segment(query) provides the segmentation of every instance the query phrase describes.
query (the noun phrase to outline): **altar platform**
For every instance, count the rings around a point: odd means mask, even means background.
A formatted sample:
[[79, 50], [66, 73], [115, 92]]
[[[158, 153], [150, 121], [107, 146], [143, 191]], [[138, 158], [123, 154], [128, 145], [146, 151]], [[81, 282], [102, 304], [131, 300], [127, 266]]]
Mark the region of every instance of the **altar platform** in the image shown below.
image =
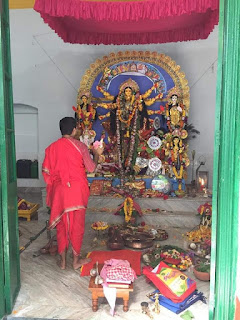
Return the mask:
[[[144, 213], [143, 216], [138, 218], [138, 222], [143, 220], [149, 224], [155, 224], [167, 227], [174, 227], [183, 228], [181, 227], [193, 228], [199, 224], [200, 220], [197, 210], [199, 206], [207, 202], [211, 203], [212, 199], [204, 197], [192, 197], [176, 198], [178, 197], [171, 198], [171, 197], [166, 200], [162, 198], [136, 198], [134, 199], [140, 206]], [[124, 216], [114, 215], [116, 209], [124, 200], [124, 198], [118, 198], [107, 196], [90, 196], [87, 211], [87, 220], [91, 222], [98, 220], [106, 221], [110, 223], [122, 223]], [[159, 208], [159, 212], [151, 211]]]
[[[193, 228], [199, 224], [200, 220], [197, 210], [199, 206], [207, 202], [211, 204], [212, 198], [200, 196], [192, 197], [187, 196], [182, 198], [170, 197], [166, 200], [162, 198], [133, 198], [140, 206], [144, 213], [142, 217], [138, 217], [138, 222], [143, 220], [147, 223], [160, 225], [163, 227]], [[114, 214], [118, 206], [122, 204], [125, 199], [111, 196], [90, 196], [87, 211], [86, 221], [90, 222], [99, 221], [106, 221], [109, 223], [123, 223], [123, 216], [115, 215]], [[42, 202], [43, 208], [47, 206], [45, 201], [46, 195], [46, 191], [45, 188], [41, 190], [42, 194]], [[159, 209], [159, 212], [154, 212], [155, 209]]]

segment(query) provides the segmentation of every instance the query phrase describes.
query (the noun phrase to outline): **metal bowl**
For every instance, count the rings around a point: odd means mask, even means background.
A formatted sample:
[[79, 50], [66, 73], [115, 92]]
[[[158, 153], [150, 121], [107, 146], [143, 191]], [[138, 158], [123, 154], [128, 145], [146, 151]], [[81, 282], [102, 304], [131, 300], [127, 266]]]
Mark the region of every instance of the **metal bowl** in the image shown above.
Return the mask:
[[127, 235], [123, 237], [125, 245], [125, 246], [136, 249], [143, 249], [148, 248], [153, 246], [153, 243], [154, 237], [147, 233], [138, 233], [138, 232], [133, 235]]
[[108, 241], [107, 243], [107, 247], [111, 250], [119, 250], [124, 248], [124, 243], [122, 242], [114, 242]]

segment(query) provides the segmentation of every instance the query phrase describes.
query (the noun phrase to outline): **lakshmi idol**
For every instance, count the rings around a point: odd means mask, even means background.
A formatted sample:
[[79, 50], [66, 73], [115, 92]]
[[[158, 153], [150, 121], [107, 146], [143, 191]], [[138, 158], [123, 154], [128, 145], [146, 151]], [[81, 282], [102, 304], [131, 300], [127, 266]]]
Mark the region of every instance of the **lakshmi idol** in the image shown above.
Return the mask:
[[81, 141], [85, 143], [89, 148], [91, 144], [92, 144], [96, 135], [95, 131], [93, 130], [92, 129], [92, 125], [95, 119], [95, 116], [96, 112], [90, 100], [91, 96], [89, 92], [79, 92], [77, 103], [77, 108], [73, 107], [73, 109], [75, 112], [75, 117], [77, 121], [78, 136]]

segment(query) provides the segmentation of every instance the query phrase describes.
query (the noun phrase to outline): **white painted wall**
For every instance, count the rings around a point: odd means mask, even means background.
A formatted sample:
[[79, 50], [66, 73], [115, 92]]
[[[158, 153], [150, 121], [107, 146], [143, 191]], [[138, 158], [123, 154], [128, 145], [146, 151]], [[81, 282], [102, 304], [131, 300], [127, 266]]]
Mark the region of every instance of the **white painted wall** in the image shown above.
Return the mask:
[[15, 132], [16, 154], [16, 159], [24, 159], [37, 160], [39, 151], [38, 140], [38, 109], [34, 108], [35, 107], [19, 104], [14, 104], [14, 112]]
[[[210, 187], [212, 183], [213, 154], [214, 132], [214, 118], [216, 87], [216, 75], [218, 36], [217, 28], [212, 32], [207, 40], [152, 45], [126, 46], [107, 46], [101, 45], [97, 46], [65, 44], [42, 20], [37, 12], [31, 9], [10, 10], [13, 87], [14, 102], [33, 106], [38, 109], [39, 150], [38, 158], [41, 166], [45, 148], [52, 142], [60, 137], [58, 122], [63, 116], [73, 116], [72, 107], [76, 102], [77, 91], [82, 77], [85, 71], [96, 59], [113, 52], [124, 50], [149, 50], [167, 54], [181, 66], [189, 82], [191, 99], [189, 122], [194, 124], [201, 132], [200, 136], [191, 141], [189, 151], [196, 149], [196, 160], [201, 156], [206, 157], [206, 165], [200, 170], [208, 170], [210, 174]], [[19, 181], [19, 186], [44, 186], [42, 179], [38, 181]]]

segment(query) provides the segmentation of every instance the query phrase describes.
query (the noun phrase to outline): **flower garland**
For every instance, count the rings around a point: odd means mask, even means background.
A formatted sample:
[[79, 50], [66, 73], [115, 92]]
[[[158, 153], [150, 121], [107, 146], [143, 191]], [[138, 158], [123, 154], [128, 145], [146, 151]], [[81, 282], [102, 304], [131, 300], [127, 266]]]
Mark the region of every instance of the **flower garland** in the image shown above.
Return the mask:
[[118, 114], [120, 121], [126, 124], [128, 124], [128, 126], [129, 126], [132, 119], [134, 115], [136, 110], [138, 107], [138, 103], [135, 104], [133, 110], [131, 111], [129, 111], [129, 116], [127, 120], [124, 120], [121, 115], [122, 111], [121, 110], [119, 99], [118, 100], [117, 102]]
[[195, 242], [203, 242], [211, 240], [211, 228], [207, 226], [200, 225], [197, 229], [186, 233], [185, 235], [187, 236], [190, 241]]
[[121, 145], [120, 128], [120, 122], [118, 117], [118, 113], [117, 111], [116, 124], [116, 128], [117, 142], [118, 158], [118, 165], [120, 172], [120, 183], [122, 187], [124, 184], [124, 171], [122, 163]]
[[129, 172], [131, 168], [132, 161], [134, 150], [136, 139], [137, 125], [138, 113], [138, 109], [136, 109], [134, 113], [134, 119], [133, 126], [131, 134], [129, 150], [129, 153], [124, 164], [125, 166], [125, 171], [124, 173], [123, 160], [122, 149], [121, 138], [120, 121], [121, 121], [119, 117], [119, 110], [117, 111], [116, 124], [117, 145], [118, 153], [118, 164], [120, 172], [121, 180], [121, 185], [125, 184], [124, 183], [124, 174]]
[[199, 206], [197, 210], [200, 215], [202, 215], [206, 214], [211, 216], [212, 214], [212, 204], [211, 204], [207, 202], [204, 204]]
[[127, 197], [124, 202], [124, 207], [125, 221], [128, 223], [130, 220], [132, 216], [133, 210], [133, 199], [131, 197]]
[[[173, 149], [171, 149], [171, 156], [172, 164], [174, 165], [176, 159], [175, 158]], [[179, 154], [179, 161], [182, 162], [182, 154]]]
[[167, 120], [167, 125], [170, 133], [171, 132], [172, 132], [171, 124], [169, 110], [169, 106], [170, 105], [166, 104], [166, 114], [165, 112]]
[[125, 197], [125, 199], [121, 205], [117, 208], [115, 213], [114, 214], [114, 215], [118, 215], [123, 213], [125, 217], [125, 221], [130, 221], [132, 215], [136, 215], [137, 214], [142, 217], [143, 213], [138, 203], [135, 202], [133, 197], [123, 190], [120, 189], [120, 190], [113, 187], [111, 189], [120, 195]]
[[183, 165], [180, 166], [180, 171], [178, 175], [178, 173], [175, 166], [173, 166], [173, 172], [176, 178], [178, 179], [182, 179], [183, 173]]
[[136, 134], [137, 124], [138, 112], [138, 108], [135, 113], [134, 121], [133, 125], [133, 129], [132, 130], [130, 142], [129, 153], [128, 157], [127, 157], [125, 165], [126, 165], [126, 173], [130, 171], [130, 166], [131, 168], [132, 161], [134, 150], [135, 143], [136, 139], [135, 140]]
[[178, 191], [179, 189], [179, 191], [182, 190], [182, 184], [183, 170], [183, 166], [181, 163], [179, 174], [178, 173], [176, 168], [174, 164], [173, 167], [173, 172], [175, 176], [179, 181]]

